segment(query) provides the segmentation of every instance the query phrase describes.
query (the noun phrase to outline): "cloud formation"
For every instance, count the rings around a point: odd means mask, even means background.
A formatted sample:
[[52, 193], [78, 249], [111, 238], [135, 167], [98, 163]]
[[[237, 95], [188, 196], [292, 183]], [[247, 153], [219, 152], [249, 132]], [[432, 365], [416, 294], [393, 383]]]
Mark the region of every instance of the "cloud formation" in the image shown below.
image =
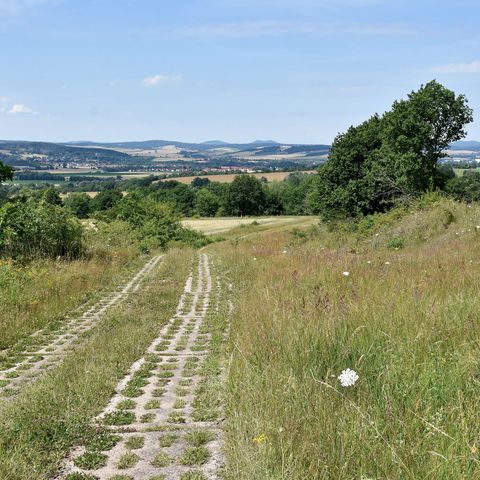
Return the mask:
[[23, 104], [14, 104], [8, 111], [7, 113], [12, 114], [19, 114], [30, 113], [34, 113], [32, 109]]
[[142, 86], [147, 87], [152, 87], [157, 86], [161, 84], [180, 81], [182, 78], [181, 74], [174, 75], [170, 75], [156, 74], [157, 75], [149, 76], [145, 77], [141, 82]]
[[433, 69], [433, 73], [448, 74], [480, 74], [480, 60], [476, 60], [469, 63], [456, 63], [448, 64], [436, 67]]

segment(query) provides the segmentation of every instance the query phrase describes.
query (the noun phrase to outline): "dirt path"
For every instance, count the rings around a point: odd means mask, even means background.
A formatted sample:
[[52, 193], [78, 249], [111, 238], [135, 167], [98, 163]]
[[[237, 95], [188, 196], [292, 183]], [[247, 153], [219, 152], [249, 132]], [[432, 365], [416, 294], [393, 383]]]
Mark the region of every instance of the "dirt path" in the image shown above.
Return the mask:
[[204, 382], [211, 382], [219, 375], [218, 368], [212, 371], [211, 350], [214, 336], [209, 319], [211, 315], [218, 315], [219, 289], [217, 285], [213, 286], [210, 263], [207, 254], [200, 254], [197, 266], [187, 280], [176, 313], [162, 329], [159, 336], [151, 344], [143, 358], [133, 364], [128, 375], [118, 384], [115, 394], [106, 408], [94, 421], [96, 430], [101, 432], [101, 439], [77, 449], [72, 454], [59, 478], [66, 480], [94, 479], [107, 480], [208, 480], [218, 479], [224, 462], [221, 451], [222, 435], [219, 420], [208, 413], [211, 403], [217, 403], [209, 394]]
[[17, 394], [21, 387], [35, 379], [47, 369], [58, 364], [75, 346], [80, 340], [80, 336], [94, 327], [111, 307], [118, 305], [130, 295], [138, 291], [144, 278], [150, 273], [161, 260], [162, 256], [156, 256], [150, 260], [125, 284], [106, 296], [90, 307], [84, 305], [82, 314], [82, 307], [76, 310], [77, 314], [67, 318], [65, 323], [56, 331], [39, 330], [27, 338], [23, 339], [14, 346], [0, 353], [0, 398], [5, 399], [12, 398]]

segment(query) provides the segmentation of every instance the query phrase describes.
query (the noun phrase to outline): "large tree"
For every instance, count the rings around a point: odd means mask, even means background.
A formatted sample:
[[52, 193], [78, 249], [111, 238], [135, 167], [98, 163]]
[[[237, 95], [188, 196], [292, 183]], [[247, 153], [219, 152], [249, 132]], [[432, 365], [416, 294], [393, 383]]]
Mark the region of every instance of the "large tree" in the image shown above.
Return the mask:
[[325, 218], [340, 216], [353, 216], [387, 210], [401, 198], [410, 198], [435, 187], [438, 178], [437, 163], [451, 142], [459, 140], [465, 136], [465, 125], [473, 120], [472, 110], [468, 106], [466, 98], [451, 91], [433, 80], [408, 96], [406, 100], [395, 101], [390, 111], [381, 116], [375, 115], [365, 122], [336, 137], [334, 141], [328, 161], [320, 170], [310, 198], [315, 210]]
[[265, 195], [262, 184], [256, 177], [244, 174], [235, 177], [235, 178], [229, 187], [226, 200], [226, 209], [228, 214], [236, 216], [253, 215], [258, 215], [262, 213], [265, 205]]

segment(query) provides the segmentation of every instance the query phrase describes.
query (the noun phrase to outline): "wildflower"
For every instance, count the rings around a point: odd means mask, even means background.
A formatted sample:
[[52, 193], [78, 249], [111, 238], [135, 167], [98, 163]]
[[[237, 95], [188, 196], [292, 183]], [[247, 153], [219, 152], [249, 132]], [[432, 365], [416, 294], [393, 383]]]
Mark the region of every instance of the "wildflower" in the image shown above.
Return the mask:
[[283, 252], [281, 253], [286, 254], [287, 252], [287, 250], [283, 250]]
[[253, 438], [253, 442], [257, 444], [261, 444], [266, 442], [267, 440], [267, 436], [263, 433]]
[[355, 384], [359, 378], [358, 374], [354, 371], [349, 368], [343, 370], [340, 375], [339, 374], [338, 378], [340, 382], [343, 387], [349, 387], [355, 385]]
[[253, 260], [256, 261], [258, 259], [255, 257], [253, 257]]
[[367, 264], [371, 264], [372, 263], [369, 259], [367, 262]]
[[390, 262], [387, 261], [386, 263], [385, 261], [385, 265], [390, 265]]
[[348, 277], [350, 274], [348, 271], [345, 271], [341, 274], [344, 274], [342, 275]]

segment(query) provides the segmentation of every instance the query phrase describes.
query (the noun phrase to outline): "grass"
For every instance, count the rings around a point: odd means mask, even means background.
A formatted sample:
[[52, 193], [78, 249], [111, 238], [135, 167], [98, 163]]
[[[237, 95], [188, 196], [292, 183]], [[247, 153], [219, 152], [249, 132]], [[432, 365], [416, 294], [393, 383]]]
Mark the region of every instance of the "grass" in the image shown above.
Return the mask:
[[187, 447], [180, 457], [179, 462], [183, 465], [189, 466], [200, 465], [204, 464], [208, 459], [210, 455], [209, 451], [206, 447], [202, 446], [196, 446], [194, 447]]
[[117, 468], [120, 469], [126, 469], [134, 467], [136, 464], [140, 459], [140, 457], [134, 453], [129, 452], [124, 454], [123, 454], [118, 461]]
[[68, 262], [45, 260], [34, 261], [27, 264], [14, 263], [8, 260], [0, 260], [0, 351], [20, 342], [19, 348], [35, 340], [27, 336], [41, 328], [53, 331], [58, 329], [64, 316], [86, 301], [93, 301], [125, 277], [127, 273], [140, 266], [148, 258], [139, 255], [133, 239], [126, 233], [122, 237], [109, 230], [102, 228], [98, 232], [88, 231], [88, 242], [91, 246], [91, 253], [88, 258]]
[[156, 467], [157, 468], [162, 468], [168, 466], [171, 462], [172, 460], [170, 456], [163, 452], [161, 452], [157, 454], [152, 462], [152, 466]]
[[87, 452], [80, 456], [76, 458], [74, 462], [75, 466], [87, 470], [91, 470], [100, 468], [106, 464], [107, 456], [104, 454], [97, 452]]
[[[230, 276], [235, 289], [227, 390], [226, 425], [228, 465], [226, 479], [246, 478], [250, 480], [359, 479], [480, 479], [480, 413], [478, 409], [480, 360], [477, 349], [480, 342], [480, 284], [478, 280], [480, 207], [441, 200], [375, 217], [355, 228], [318, 229], [293, 232], [268, 232], [211, 246]], [[360, 377], [355, 386], [343, 388], [337, 378], [344, 368], [354, 369]]]
[[145, 438], [142, 436], [131, 436], [133, 437], [129, 437], [125, 443], [125, 447], [128, 449], [138, 449], [143, 448], [145, 442]]
[[[13, 402], [0, 403], [0, 479], [5, 480], [45, 480], [55, 475], [61, 462], [74, 444], [86, 443], [97, 434], [90, 426], [91, 419], [102, 411], [113, 394], [116, 384], [127, 372], [132, 363], [141, 357], [162, 326], [174, 313], [190, 264], [191, 254], [190, 250], [172, 250], [166, 254], [165, 262], [157, 268], [147, 282], [149, 287], [139, 293], [120, 309], [111, 312], [60, 365], [51, 370], [25, 389]], [[161, 283], [157, 280], [169, 278], [170, 282]]]

